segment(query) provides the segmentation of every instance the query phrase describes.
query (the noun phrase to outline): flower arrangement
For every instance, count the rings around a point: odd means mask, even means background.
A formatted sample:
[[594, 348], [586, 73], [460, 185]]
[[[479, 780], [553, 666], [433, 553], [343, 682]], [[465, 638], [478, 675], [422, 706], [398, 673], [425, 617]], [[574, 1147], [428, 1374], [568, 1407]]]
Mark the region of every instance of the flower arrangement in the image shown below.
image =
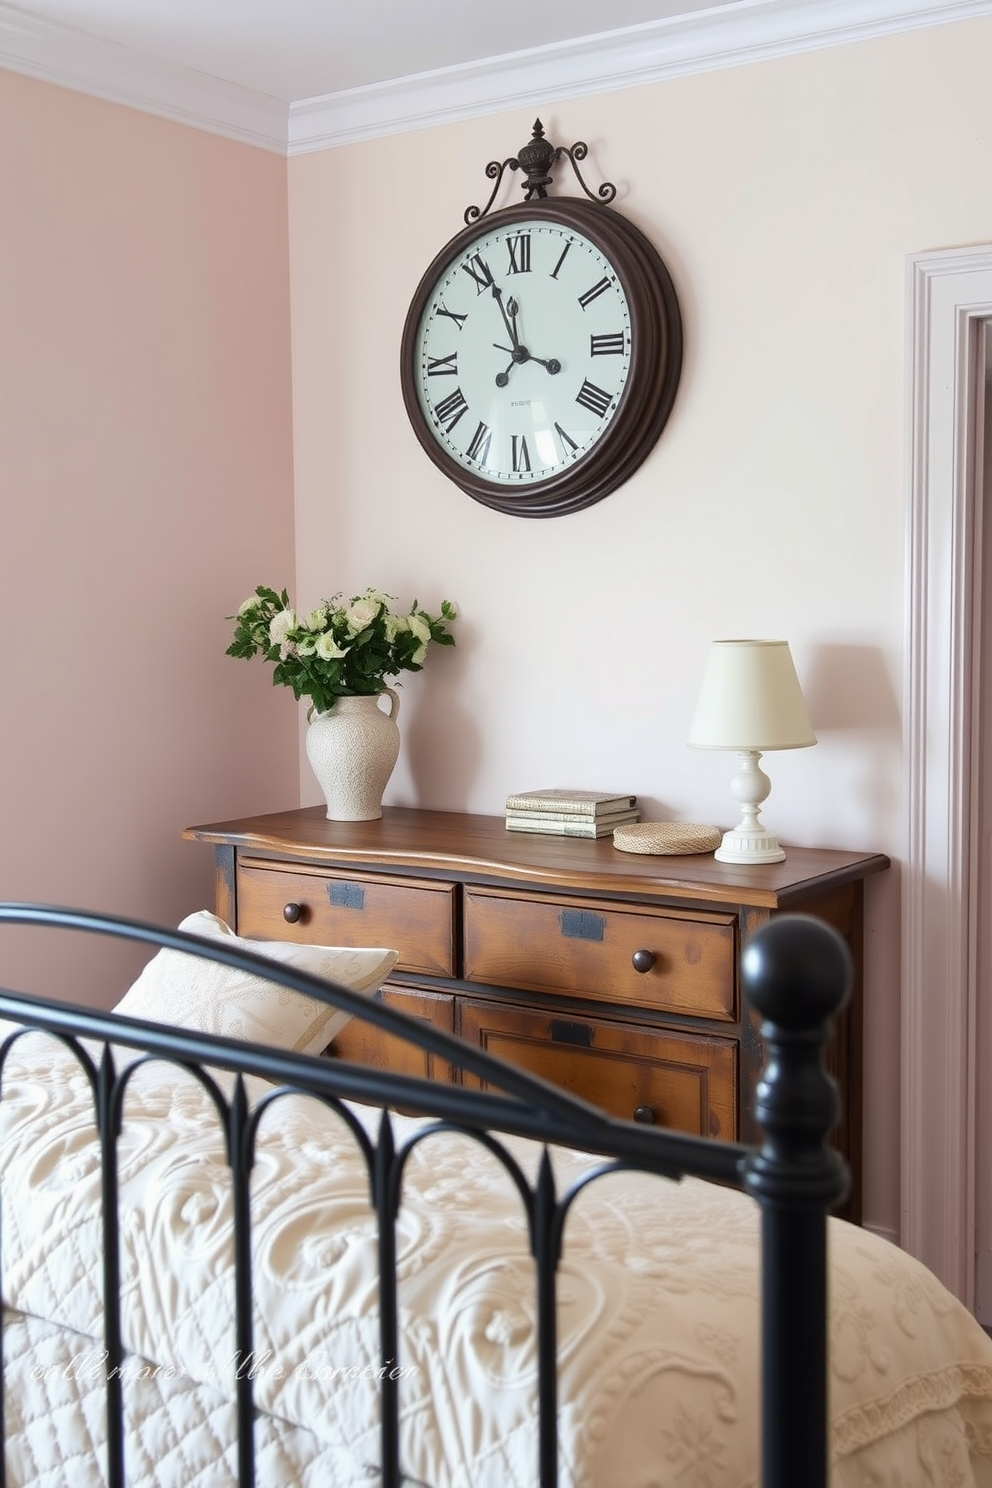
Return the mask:
[[298, 700], [305, 696], [311, 699], [311, 714], [328, 712], [338, 697], [378, 694], [386, 687], [385, 679], [401, 672], [422, 670], [429, 644], [455, 645], [447, 627], [457, 613], [452, 603], [443, 600], [439, 615], [433, 617], [415, 601], [407, 614], [393, 614], [389, 607], [391, 596], [372, 588], [346, 602], [339, 593], [302, 616], [291, 607], [288, 593], [261, 586], [237, 610], [234, 639], [225, 654], [246, 659], [259, 654], [274, 665], [273, 684], [289, 686]]

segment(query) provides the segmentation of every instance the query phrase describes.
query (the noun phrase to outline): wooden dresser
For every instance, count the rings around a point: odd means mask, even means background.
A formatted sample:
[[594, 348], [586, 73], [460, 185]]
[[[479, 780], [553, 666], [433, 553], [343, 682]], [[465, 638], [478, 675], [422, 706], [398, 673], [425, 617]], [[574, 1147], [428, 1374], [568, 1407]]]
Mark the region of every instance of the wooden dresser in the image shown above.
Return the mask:
[[[849, 1217], [860, 1218], [862, 1031], [862, 911], [864, 879], [889, 866], [883, 855], [792, 848], [782, 864], [740, 867], [718, 863], [711, 854], [676, 857], [631, 855], [615, 850], [611, 839], [587, 840], [509, 833], [502, 818], [386, 807], [381, 821], [332, 823], [315, 807], [189, 828], [183, 837], [215, 846], [217, 912], [243, 936], [397, 948], [401, 954], [382, 998], [580, 1095], [616, 1115], [726, 1139], [755, 1140], [754, 1095], [763, 1053], [756, 1023], [742, 1003], [737, 972], [746, 937], [777, 911], [818, 914], [846, 936], [857, 968], [854, 995], [831, 1045], [831, 1067], [841, 1089], [842, 1119], [835, 1140], [853, 1168]], [[353, 1019], [332, 1049], [342, 1057], [444, 1079], [461, 1079], [461, 1073]]]

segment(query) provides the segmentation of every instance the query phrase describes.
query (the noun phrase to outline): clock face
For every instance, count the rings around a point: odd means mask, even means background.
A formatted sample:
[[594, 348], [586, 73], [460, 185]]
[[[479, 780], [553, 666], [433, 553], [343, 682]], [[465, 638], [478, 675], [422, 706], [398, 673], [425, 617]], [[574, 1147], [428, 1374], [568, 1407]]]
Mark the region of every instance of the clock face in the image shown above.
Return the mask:
[[567, 226], [532, 218], [490, 230], [462, 249], [445, 267], [429, 295], [417, 332], [417, 394], [420, 408], [437, 441], [456, 463], [483, 481], [510, 488], [537, 485], [583, 460], [611, 422], [625, 389], [632, 353], [631, 315], [624, 287], [606, 254], [587, 237]]
[[434, 463], [472, 498], [495, 509], [522, 516], [562, 515], [596, 502], [628, 478], [651, 451], [671, 411], [681, 371], [681, 321], [674, 287], [663, 262], [643, 234], [616, 211], [576, 198], [510, 206], [459, 233], [437, 256], [421, 280], [408, 311], [400, 352], [404, 403], [417, 438]]

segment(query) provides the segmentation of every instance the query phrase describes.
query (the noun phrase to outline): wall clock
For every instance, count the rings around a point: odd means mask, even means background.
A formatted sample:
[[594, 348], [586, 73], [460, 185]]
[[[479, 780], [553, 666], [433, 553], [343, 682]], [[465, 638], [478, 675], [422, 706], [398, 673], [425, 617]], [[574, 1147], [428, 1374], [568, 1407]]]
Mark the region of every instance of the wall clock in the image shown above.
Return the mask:
[[[676, 291], [663, 260], [643, 233], [609, 205], [616, 189], [606, 182], [593, 198], [577, 169], [587, 146], [552, 147], [538, 120], [530, 143], [514, 158], [487, 166], [487, 176], [497, 181], [486, 207], [466, 211], [467, 226], [442, 248], [422, 277], [408, 310], [401, 343], [401, 380], [405, 406], [416, 436], [432, 461], [469, 496], [495, 510], [522, 516], [555, 516], [582, 509], [610, 494], [640, 466], [660, 436], [674, 403], [682, 365], [682, 326]], [[552, 167], [563, 154], [569, 157], [586, 197], [547, 197]], [[489, 213], [505, 169], [525, 169], [525, 202]]]

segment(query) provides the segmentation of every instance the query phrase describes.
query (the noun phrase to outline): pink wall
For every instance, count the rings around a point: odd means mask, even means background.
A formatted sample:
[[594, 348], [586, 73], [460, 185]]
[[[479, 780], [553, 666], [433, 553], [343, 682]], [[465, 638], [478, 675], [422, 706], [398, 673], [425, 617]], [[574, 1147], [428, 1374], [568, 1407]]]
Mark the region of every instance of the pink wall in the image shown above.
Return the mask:
[[[66, 903], [170, 922], [211, 901], [210, 851], [179, 840], [184, 825], [298, 801], [295, 703], [273, 695], [268, 676], [223, 656], [229, 630], [224, 617], [272, 569], [292, 580], [294, 534], [285, 162], [268, 153], [0, 71], [0, 576], [5, 634], [0, 663], [0, 898]], [[64, 935], [28, 957], [24, 930], [0, 930], [0, 981], [99, 1005], [114, 1001], [137, 958], [134, 950], [107, 952]]]

